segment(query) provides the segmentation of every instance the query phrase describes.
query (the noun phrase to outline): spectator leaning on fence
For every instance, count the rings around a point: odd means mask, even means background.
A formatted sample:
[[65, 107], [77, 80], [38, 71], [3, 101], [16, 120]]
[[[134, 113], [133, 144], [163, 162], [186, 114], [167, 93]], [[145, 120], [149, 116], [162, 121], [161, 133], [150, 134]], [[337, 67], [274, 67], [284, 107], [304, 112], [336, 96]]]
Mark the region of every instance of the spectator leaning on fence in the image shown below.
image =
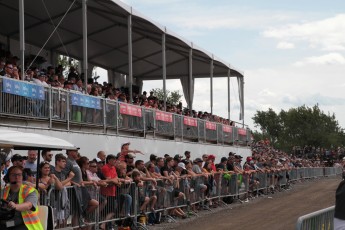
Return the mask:
[[[105, 177], [106, 177], [106, 181], [109, 185], [106, 187], [101, 187], [101, 194], [107, 198], [107, 204], [105, 209], [106, 215], [105, 219], [108, 220], [112, 219], [115, 215], [116, 209], [116, 190], [117, 186], [121, 186], [121, 182], [119, 182], [118, 177], [115, 166], [116, 164], [116, 158], [114, 155], [110, 154], [106, 156], [106, 163], [102, 168], [102, 172]], [[102, 226], [103, 228], [106, 226]]]
[[71, 183], [76, 186], [74, 188], [76, 192], [76, 196], [72, 196], [70, 199], [78, 201], [73, 203], [76, 206], [71, 207], [72, 213], [72, 226], [75, 226], [81, 223], [82, 217], [86, 217], [81, 214], [87, 214], [93, 212], [99, 205], [97, 201], [91, 198], [89, 193], [85, 187], [83, 181], [82, 176], [82, 172], [76, 160], [80, 158], [78, 152], [79, 148], [72, 150], [67, 150], [67, 162], [66, 166], [64, 170], [65, 176], [67, 177], [71, 171], [76, 175], [72, 179]]

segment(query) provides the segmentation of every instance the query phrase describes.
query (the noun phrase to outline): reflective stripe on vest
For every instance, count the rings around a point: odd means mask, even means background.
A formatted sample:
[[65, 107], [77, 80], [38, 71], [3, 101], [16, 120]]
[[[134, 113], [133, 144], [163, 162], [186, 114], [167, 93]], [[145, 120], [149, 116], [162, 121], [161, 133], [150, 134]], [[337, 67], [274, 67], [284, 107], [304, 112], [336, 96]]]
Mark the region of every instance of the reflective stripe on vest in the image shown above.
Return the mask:
[[[39, 211], [37, 205], [35, 211], [25, 211], [21, 212], [21, 213], [24, 223], [28, 229], [29, 230], [43, 230], [38, 214]], [[22, 184], [19, 191], [18, 198], [18, 204], [24, 203], [25, 199], [30, 193], [35, 192], [38, 198], [38, 194], [37, 190], [27, 185]], [[3, 196], [5, 200], [8, 196], [10, 188], [8, 185], [5, 189]]]

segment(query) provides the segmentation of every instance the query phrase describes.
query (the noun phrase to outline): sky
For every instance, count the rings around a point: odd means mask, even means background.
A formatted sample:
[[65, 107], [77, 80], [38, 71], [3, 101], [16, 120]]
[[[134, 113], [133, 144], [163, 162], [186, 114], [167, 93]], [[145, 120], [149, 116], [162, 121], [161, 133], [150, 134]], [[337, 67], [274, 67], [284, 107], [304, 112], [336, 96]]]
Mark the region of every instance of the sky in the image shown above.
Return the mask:
[[[345, 128], [345, 0], [292, 0], [288, 1], [266, 0], [219, 0], [215, 1], [197, 0], [122, 0], [126, 3], [149, 18], [166, 27], [244, 72], [245, 82], [244, 91], [245, 115], [244, 122], [254, 129], [252, 118], [257, 111], [273, 109], [277, 112], [304, 105], [311, 106], [318, 104], [325, 113], [334, 113], [341, 127]], [[214, 102], [213, 113], [227, 118], [227, 97], [226, 78], [214, 78]], [[195, 90], [193, 108], [197, 110], [210, 111], [210, 85], [209, 79], [197, 79], [195, 83]], [[239, 104], [237, 84], [236, 78], [231, 79], [231, 120], [239, 121]], [[144, 90], [149, 90], [153, 88], [162, 88], [162, 81], [144, 82]], [[179, 81], [169, 80], [167, 86], [168, 90], [178, 90], [182, 93], [182, 88]]]

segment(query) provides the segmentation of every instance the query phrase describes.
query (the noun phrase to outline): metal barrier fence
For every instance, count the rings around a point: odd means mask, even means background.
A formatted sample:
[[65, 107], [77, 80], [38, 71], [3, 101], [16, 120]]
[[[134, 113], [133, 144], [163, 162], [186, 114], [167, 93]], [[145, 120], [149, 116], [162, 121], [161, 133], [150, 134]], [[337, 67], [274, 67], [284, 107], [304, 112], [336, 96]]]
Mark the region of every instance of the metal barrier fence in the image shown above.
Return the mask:
[[[88, 126], [97, 126], [104, 127], [104, 133], [109, 128], [119, 130], [131, 131], [143, 133], [152, 132], [154, 135], [159, 134], [176, 138], [189, 139], [194, 141], [209, 142], [226, 145], [230, 145], [234, 143], [246, 145], [251, 142], [251, 133], [249, 129], [240, 129], [244, 132], [238, 133], [238, 127], [231, 126], [231, 129], [220, 123], [216, 123], [194, 118], [197, 124], [190, 124], [184, 120], [190, 118], [177, 114], [165, 113], [171, 115], [173, 119], [156, 119], [156, 110], [128, 104], [126, 104], [128, 108], [125, 112], [120, 109], [121, 103], [116, 101], [77, 93], [59, 88], [39, 86], [39, 92], [36, 92], [38, 85], [23, 81], [19, 81], [3, 77], [0, 77], [0, 115], [12, 116], [45, 120], [50, 120], [50, 128], [52, 128], [52, 122], [67, 123], [66, 130], [74, 129], [70, 124], [82, 124]], [[212, 125], [208, 127], [206, 122]], [[40, 93], [40, 98], [36, 95]], [[28, 88], [30, 92], [26, 92]], [[19, 91], [25, 91], [24, 93]]]
[[[261, 194], [266, 195], [270, 192], [271, 188], [280, 190], [283, 187], [287, 188], [289, 182], [291, 181], [293, 172], [297, 175], [304, 175], [297, 180], [319, 177], [321, 172], [328, 172], [320, 176], [327, 176], [339, 174], [343, 171], [337, 168], [299, 168], [295, 169], [264, 173], [257, 172], [243, 175], [226, 172], [220, 172], [192, 177], [186, 175], [171, 183], [167, 180], [158, 180], [154, 183], [150, 181], [145, 181], [142, 186], [137, 186], [134, 182], [120, 185], [122, 186], [116, 188], [116, 197], [105, 196], [102, 188], [91, 186], [86, 187], [88, 194], [85, 194], [85, 190], [75, 186], [71, 186], [59, 191], [53, 187], [46, 193], [40, 193], [40, 204], [52, 206], [54, 211], [55, 229], [70, 227], [72, 226], [76, 228], [80, 225], [94, 226], [95, 229], [116, 223], [121, 225], [129, 216], [139, 223], [145, 225], [147, 220], [140, 218], [145, 214], [149, 216], [152, 213], [161, 213], [164, 218], [171, 221], [175, 221], [179, 217], [183, 218], [183, 215], [198, 215], [194, 212], [198, 209], [209, 210], [212, 205], [226, 205], [237, 199], [243, 201], [248, 198]], [[312, 215], [310, 216], [301, 218], [303, 225], [312, 226], [318, 226], [319, 223], [329, 223], [322, 217]], [[83, 198], [89, 196], [93, 199], [92, 203], [85, 204]], [[309, 227], [301, 229], [320, 229], [319, 228]], [[87, 211], [91, 209], [96, 211]]]
[[307, 230], [314, 229], [329, 230], [333, 230], [334, 228], [334, 210], [335, 206], [334, 206], [327, 208], [299, 217], [296, 226], [296, 230]]

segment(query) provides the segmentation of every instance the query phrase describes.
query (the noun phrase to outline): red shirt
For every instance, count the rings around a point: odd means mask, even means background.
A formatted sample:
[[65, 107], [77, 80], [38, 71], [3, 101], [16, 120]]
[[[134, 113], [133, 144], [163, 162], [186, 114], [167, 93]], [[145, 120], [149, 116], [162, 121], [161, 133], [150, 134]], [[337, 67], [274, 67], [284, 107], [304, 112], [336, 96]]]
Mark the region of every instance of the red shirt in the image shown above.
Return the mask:
[[[103, 166], [101, 170], [104, 176], [108, 179], [110, 178], [111, 179], [116, 178], [118, 177], [115, 166], [109, 165], [111, 164], [107, 164]], [[111, 184], [106, 187], [101, 187], [101, 194], [105, 196], [116, 196], [116, 188], [115, 184]]]

